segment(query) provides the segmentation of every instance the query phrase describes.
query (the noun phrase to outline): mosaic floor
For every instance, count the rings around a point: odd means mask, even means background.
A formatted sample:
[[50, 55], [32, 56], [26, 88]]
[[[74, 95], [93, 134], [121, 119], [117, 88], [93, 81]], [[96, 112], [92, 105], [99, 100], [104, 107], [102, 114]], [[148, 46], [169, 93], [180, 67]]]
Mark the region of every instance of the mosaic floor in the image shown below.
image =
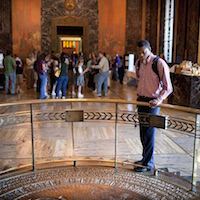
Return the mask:
[[108, 167], [91, 167], [87, 166], [83, 167], [75, 167], [77, 168], [71, 167], [56, 168], [45, 170], [37, 170], [37, 172], [31, 172], [25, 173], [20, 176], [13, 176], [5, 180], [0, 180], [0, 199], [18, 199], [22, 200], [29, 199], [46, 199], [79, 200], [96, 200], [105, 199], [126, 200], [135, 199], [139, 200], [150, 199], [154, 200], [175, 199], [182, 199], [184, 200], [200, 198], [196, 194], [185, 188], [182, 188], [174, 183], [170, 183], [162, 180], [154, 176], [148, 176], [138, 173], [133, 173], [133, 170], [118, 169], [118, 170]]

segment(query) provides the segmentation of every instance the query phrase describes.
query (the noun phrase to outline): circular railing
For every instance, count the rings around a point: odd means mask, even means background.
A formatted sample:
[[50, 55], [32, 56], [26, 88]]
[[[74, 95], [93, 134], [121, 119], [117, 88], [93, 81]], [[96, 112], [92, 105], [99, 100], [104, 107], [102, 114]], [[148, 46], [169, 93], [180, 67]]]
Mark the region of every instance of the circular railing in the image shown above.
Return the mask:
[[[87, 159], [81, 160], [76, 159], [59, 161], [54, 161], [35, 163], [35, 157], [34, 153], [35, 149], [34, 144], [34, 133], [33, 124], [34, 122], [51, 121], [66, 121], [66, 114], [65, 110], [61, 110], [53, 111], [46, 112], [38, 110], [33, 110], [33, 105], [38, 104], [63, 103], [85, 103], [89, 102], [96, 103], [110, 103], [115, 105], [115, 111], [88, 111], [83, 109], [83, 121], [94, 121], [98, 120], [105, 121], [110, 121], [115, 123], [115, 159], [108, 162], [113, 163], [113, 167], [118, 168], [118, 167], [133, 166], [133, 163], [119, 162], [117, 158], [118, 146], [117, 148], [118, 140], [118, 124], [123, 123], [128, 123], [137, 126], [142, 123], [138, 116], [137, 111], [128, 112], [128, 111], [118, 112], [118, 104], [128, 104], [148, 106], [150, 104], [142, 102], [122, 100], [116, 99], [68, 99], [60, 100], [40, 100], [24, 101], [9, 103], [4, 103], [0, 104], [0, 108], [13, 106], [26, 105], [30, 106], [30, 111], [19, 112], [14, 115], [10, 115], [9, 113], [3, 114], [0, 115], [0, 128], [8, 125], [17, 124], [21, 124], [31, 122], [32, 154], [32, 164], [10, 169], [5, 170], [0, 173], [2, 177], [9, 175], [5, 173], [12, 172], [18, 170], [26, 169], [30, 170], [30, 166], [34, 172], [37, 166], [42, 166], [42, 164], [57, 163], [74, 162], [74, 167], [77, 167], [76, 163], [80, 161], [88, 161]], [[166, 128], [169, 129], [179, 131], [194, 137], [195, 141], [194, 142], [193, 165], [192, 176], [192, 180], [191, 182], [185, 179], [170, 173], [157, 169], [153, 170], [153, 175], [158, 176], [162, 179], [161, 175], [172, 178], [171, 183], [174, 180], [178, 181], [181, 185], [184, 181], [186, 185], [191, 184], [191, 191], [198, 191], [197, 180], [198, 154], [200, 134], [200, 110], [196, 109], [179, 106], [170, 105], [166, 104], [163, 104], [159, 107], [183, 112], [187, 113], [191, 113], [195, 115], [195, 120], [188, 120], [177, 118], [170, 117], [166, 118]], [[143, 118], [143, 122], [148, 124], [150, 122], [148, 121], [149, 115], [144, 114]]]

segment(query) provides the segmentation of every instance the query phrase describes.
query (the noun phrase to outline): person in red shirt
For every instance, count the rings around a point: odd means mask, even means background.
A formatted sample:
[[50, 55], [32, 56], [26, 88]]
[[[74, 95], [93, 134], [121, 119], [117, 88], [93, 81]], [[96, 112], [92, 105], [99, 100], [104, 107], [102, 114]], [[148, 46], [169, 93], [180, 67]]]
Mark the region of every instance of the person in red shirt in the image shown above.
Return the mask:
[[[158, 114], [160, 109], [157, 105], [161, 104], [164, 99], [168, 97], [168, 95], [172, 93], [173, 90], [170, 78], [170, 73], [169, 68], [166, 62], [161, 58], [158, 59], [157, 64], [157, 68], [158, 74], [155, 73], [152, 67], [153, 62], [156, 57], [158, 57], [151, 52], [150, 44], [147, 40], [143, 40], [138, 43], [137, 47], [139, 56], [139, 58], [136, 62], [135, 66], [138, 66], [138, 61], [140, 66], [136, 72], [138, 85], [137, 91], [138, 101], [148, 102], [150, 106], [138, 106], [139, 117], [141, 113], [154, 114]], [[141, 142], [143, 147], [142, 160], [135, 162], [136, 164], [140, 164], [147, 167], [146, 168], [138, 167], [134, 167], [135, 171], [139, 172], [143, 172], [154, 168], [154, 160], [153, 155], [154, 151], [155, 135], [156, 128], [152, 127], [147, 127], [140, 123], [140, 136]]]

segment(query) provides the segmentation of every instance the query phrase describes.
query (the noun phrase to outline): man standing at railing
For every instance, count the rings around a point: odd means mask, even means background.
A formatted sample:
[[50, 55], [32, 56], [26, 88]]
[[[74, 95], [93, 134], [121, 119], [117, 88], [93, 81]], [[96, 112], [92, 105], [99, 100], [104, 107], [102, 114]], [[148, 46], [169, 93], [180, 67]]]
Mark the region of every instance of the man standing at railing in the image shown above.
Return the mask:
[[[147, 40], [143, 40], [138, 43], [137, 47], [139, 56], [139, 59], [137, 60], [135, 65], [137, 69], [136, 72], [138, 85], [137, 92], [137, 97], [138, 95], [137, 101], [148, 102], [150, 106], [138, 106], [138, 110], [139, 116], [143, 113], [148, 114], [153, 114], [158, 115], [160, 108], [156, 106], [162, 103], [163, 100], [168, 97], [169, 94], [173, 91], [171, 82], [170, 77], [170, 73], [169, 68], [165, 61], [152, 53], [151, 50], [150, 44]], [[134, 167], [135, 171], [139, 172], [143, 172], [154, 168], [154, 160], [153, 156], [155, 141], [155, 134], [156, 128], [152, 127], [147, 127], [140, 123], [140, 136], [141, 142], [143, 147], [142, 160], [135, 162], [135, 164], [139, 164], [147, 167], [144, 168], [140, 167]]]

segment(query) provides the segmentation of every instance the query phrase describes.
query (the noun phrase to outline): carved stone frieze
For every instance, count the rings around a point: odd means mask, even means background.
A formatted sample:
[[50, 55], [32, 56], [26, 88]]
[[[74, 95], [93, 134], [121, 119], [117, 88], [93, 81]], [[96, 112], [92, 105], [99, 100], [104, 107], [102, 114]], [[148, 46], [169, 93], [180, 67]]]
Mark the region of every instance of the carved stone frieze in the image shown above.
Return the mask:
[[[58, 1], [51, 0], [45, 1], [47, 0], [42, 0], [41, 17], [41, 45], [42, 51], [48, 51], [53, 50], [57, 52], [58, 50], [58, 45], [57, 26], [79, 26], [83, 27], [83, 50], [84, 54], [86, 54], [93, 51], [98, 52], [98, 0], [78, 0], [74, 1], [77, 5], [72, 9], [66, 9], [66, 1], [62, 0], [56, 0]], [[67, 2], [68, 8], [73, 8], [72, 4], [68, 0]]]

